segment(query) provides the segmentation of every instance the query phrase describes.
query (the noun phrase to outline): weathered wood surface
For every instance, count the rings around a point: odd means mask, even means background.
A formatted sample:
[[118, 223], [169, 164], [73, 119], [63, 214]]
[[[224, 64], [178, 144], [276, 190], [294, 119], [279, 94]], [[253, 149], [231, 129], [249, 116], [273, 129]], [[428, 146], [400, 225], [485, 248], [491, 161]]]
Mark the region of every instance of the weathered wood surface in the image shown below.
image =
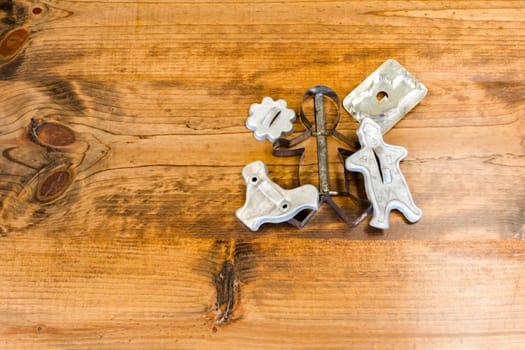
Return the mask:
[[[295, 1], [291, 2], [210, 1], [0, 1], [0, 347], [9, 349], [294, 348], [427, 348], [521, 348], [525, 342], [525, 290], [522, 280], [525, 263], [525, 8], [524, 2]], [[426, 212], [420, 224], [407, 225], [399, 214], [392, 215], [390, 231], [382, 234], [363, 225], [351, 231], [326, 205], [303, 231], [287, 225], [263, 226], [258, 233], [249, 232], [232, 214], [244, 202], [244, 184], [239, 172], [246, 163], [259, 159], [267, 163], [274, 180], [284, 186], [296, 186], [297, 159], [272, 158], [270, 144], [256, 141], [244, 125], [249, 105], [268, 95], [286, 100], [297, 111], [304, 90], [315, 84], [329, 85], [343, 97], [388, 58], [395, 58], [429, 88], [428, 96], [384, 138], [387, 142], [406, 146], [410, 153], [401, 166], [417, 204]], [[353, 136], [357, 124], [344, 112], [339, 130]], [[348, 202], [344, 209], [358, 213]]]

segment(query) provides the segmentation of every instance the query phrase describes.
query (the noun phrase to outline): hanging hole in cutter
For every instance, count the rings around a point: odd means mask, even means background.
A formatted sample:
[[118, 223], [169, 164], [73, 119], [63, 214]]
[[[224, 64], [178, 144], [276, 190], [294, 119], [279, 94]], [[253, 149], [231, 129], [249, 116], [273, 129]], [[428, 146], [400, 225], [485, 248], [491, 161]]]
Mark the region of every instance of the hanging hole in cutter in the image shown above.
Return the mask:
[[281, 210], [284, 211], [288, 210], [289, 206], [287, 203], [283, 203], [281, 206]]
[[387, 92], [383, 91], [379, 91], [376, 95], [376, 98], [378, 102], [380, 102], [384, 100], [384, 99], [388, 99], [389, 96]]
[[251, 176], [251, 181], [252, 183], [256, 183], [258, 180], [258, 178], [254, 176], [252, 178]]

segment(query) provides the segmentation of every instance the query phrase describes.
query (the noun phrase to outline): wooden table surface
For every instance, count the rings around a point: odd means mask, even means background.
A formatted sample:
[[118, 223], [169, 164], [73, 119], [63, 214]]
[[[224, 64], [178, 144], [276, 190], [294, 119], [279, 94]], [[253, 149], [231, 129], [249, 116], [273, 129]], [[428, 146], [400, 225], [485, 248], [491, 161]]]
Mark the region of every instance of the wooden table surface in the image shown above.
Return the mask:
[[[488, 1], [298, 1], [204, 0], [156, 1], [0, 0], [0, 349], [309, 349], [369, 348], [525, 349], [525, 2]], [[286, 224], [267, 225], [252, 233], [235, 218], [234, 211], [244, 203], [245, 185], [240, 173], [244, 165], [256, 160], [267, 162], [272, 179], [284, 187], [296, 187], [298, 158], [273, 158], [269, 142], [257, 142], [245, 126], [249, 106], [267, 96], [285, 99], [298, 112], [303, 93], [314, 84], [328, 85], [344, 97], [389, 57], [397, 60], [428, 87], [428, 96], [385, 137], [386, 142], [407, 147], [410, 155], [400, 164], [416, 202], [426, 212], [420, 223], [409, 225], [397, 212], [391, 215], [391, 229], [381, 233], [364, 224], [351, 230], [325, 204], [303, 231]], [[339, 130], [355, 139], [356, 122], [344, 111]], [[357, 212], [350, 202], [344, 210]]]

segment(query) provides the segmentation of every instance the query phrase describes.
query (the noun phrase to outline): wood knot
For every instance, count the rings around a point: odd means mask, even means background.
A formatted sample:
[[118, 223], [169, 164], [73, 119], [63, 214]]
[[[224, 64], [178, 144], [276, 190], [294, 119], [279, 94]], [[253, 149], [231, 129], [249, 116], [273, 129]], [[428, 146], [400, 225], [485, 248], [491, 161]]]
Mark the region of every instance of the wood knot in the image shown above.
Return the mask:
[[67, 126], [54, 122], [48, 122], [41, 120], [32, 119], [29, 128], [29, 139], [34, 142], [44, 147], [55, 148], [59, 149], [73, 144], [76, 140], [75, 132]]
[[216, 306], [217, 318], [215, 323], [218, 325], [230, 321], [235, 308], [236, 308], [240, 291], [238, 281], [236, 281], [235, 270], [233, 262], [228, 260], [224, 262], [221, 270], [215, 280], [217, 295]]
[[5, 59], [9, 60], [16, 55], [20, 51], [24, 44], [27, 40], [29, 36], [29, 32], [23, 28], [19, 28], [7, 33], [7, 34], [0, 42], [0, 55], [4, 57]]
[[37, 187], [36, 194], [36, 199], [42, 202], [48, 203], [56, 199], [62, 195], [71, 184], [73, 179], [73, 175], [69, 169], [62, 169], [51, 173], [44, 178]]

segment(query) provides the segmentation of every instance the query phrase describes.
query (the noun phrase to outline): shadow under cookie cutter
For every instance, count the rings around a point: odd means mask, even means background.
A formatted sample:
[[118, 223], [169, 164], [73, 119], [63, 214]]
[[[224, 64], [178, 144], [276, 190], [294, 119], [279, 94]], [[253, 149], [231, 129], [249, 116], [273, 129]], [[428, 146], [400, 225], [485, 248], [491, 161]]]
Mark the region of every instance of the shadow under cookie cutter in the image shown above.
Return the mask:
[[[330, 189], [327, 138], [332, 135], [351, 148], [352, 140], [337, 131], [336, 128], [340, 118], [340, 100], [337, 94], [331, 89], [325, 86], [318, 85], [311, 88], [304, 94], [301, 105], [300, 118], [303, 124], [307, 128], [304, 132], [291, 139], [279, 138], [272, 143], [272, 153], [276, 156], [281, 157], [300, 156], [299, 168], [303, 164], [305, 148], [293, 148], [311, 137], [316, 137], [317, 145], [317, 159], [319, 182], [319, 208], [324, 202], [328, 203], [340, 218], [351, 227], [355, 227], [373, 213], [373, 208], [370, 201], [359, 198], [352, 194], [349, 189], [348, 173], [344, 167], [344, 160], [354, 152], [348, 149], [338, 148], [339, 157], [343, 165], [344, 177], [344, 191], [333, 191]], [[337, 196], [349, 197], [355, 203], [363, 209], [362, 214], [355, 219], [350, 219], [343, 209], [338, 206], [331, 198]], [[325, 115], [324, 100], [325, 96], [333, 102], [337, 109], [336, 119], [331, 127], [327, 128]], [[301, 228], [305, 226], [317, 211], [312, 211], [303, 218], [292, 217], [288, 222], [296, 227]], [[304, 111], [304, 103], [312, 97], [314, 100], [314, 120], [313, 122], [308, 119]], [[299, 183], [302, 183], [299, 176]]]

